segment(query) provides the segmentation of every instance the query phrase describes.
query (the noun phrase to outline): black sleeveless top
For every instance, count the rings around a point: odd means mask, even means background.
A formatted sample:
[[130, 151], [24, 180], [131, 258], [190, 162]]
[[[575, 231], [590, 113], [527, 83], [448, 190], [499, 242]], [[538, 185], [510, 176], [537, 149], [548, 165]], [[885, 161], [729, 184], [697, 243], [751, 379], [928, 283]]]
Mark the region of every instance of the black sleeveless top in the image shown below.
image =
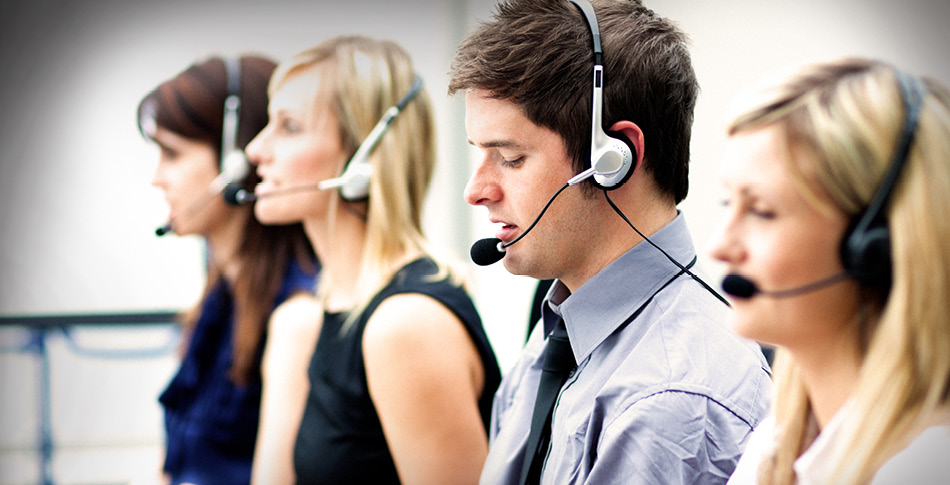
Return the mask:
[[348, 331], [340, 332], [347, 315], [343, 313], [325, 313], [320, 336], [308, 371], [311, 387], [294, 448], [294, 465], [298, 483], [351, 484], [399, 484], [399, 479], [381, 425], [368, 391], [362, 348], [363, 335], [367, 321], [384, 298], [403, 293], [419, 293], [435, 299], [454, 313], [464, 325], [481, 358], [484, 371], [484, 388], [478, 402], [483, 422], [487, 432], [493, 396], [501, 380], [499, 368], [474, 304], [466, 292], [446, 279], [433, 282], [431, 276], [437, 272], [437, 266], [430, 258], [415, 260], [399, 270], [385, 288], [378, 293]]

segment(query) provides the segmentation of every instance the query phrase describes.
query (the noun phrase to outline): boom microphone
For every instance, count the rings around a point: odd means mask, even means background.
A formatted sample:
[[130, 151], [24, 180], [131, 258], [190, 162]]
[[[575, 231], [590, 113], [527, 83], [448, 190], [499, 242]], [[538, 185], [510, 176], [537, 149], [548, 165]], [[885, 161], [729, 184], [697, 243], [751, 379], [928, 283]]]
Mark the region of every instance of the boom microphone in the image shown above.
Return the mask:
[[[191, 204], [181, 217], [189, 218], [192, 217], [203, 209], [217, 192], [210, 190], [215, 187], [213, 185], [209, 187], [209, 191], [205, 193]], [[157, 228], [155, 231], [156, 236], [161, 237], [175, 230], [170, 219], [163, 225]]]
[[[498, 238], [490, 238], [482, 239], [473, 244], [470, 251], [470, 256], [474, 263], [481, 266], [493, 264], [503, 258], [507, 248], [521, 240], [533, 229], [556, 198], [565, 189], [582, 181], [598, 172], [588, 170], [574, 176], [559, 189], [549, 200], [536, 218], [526, 230], [511, 242], [504, 243]], [[645, 241], [661, 252], [664, 256], [684, 273], [690, 276], [726, 306], [730, 306], [729, 302], [721, 295], [712, 288], [701, 278], [689, 270], [688, 266], [682, 265], [648, 237], [639, 231], [610, 198], [605, 188], [605, 198], [613, 210]], [[729, 285], [737, 291], [749, 292], [749, 288], [753, 289], [750, 295], [759, 291], [751, 281], [736, 275], [729, 275], [735, 278], [727, 278]], [[821, 286], [826, 286], [846, 276], [846, 273], [834, 276], [825, 281], [807, 285], [801, 289], [786, 291], [810, 291]], [[776, 296], [786, 292], [775, 292]], [[725, 290], [726, 281], [723, 285]]]
[[528, 228], [520, 235], [509, 243], [503, 243], [499, 238], [490, 238], [482, 239], [474, 243], [470, 251], [470, 256], [474, 263], [481, 266], [487, 266], [499, 261], [505, 256], [506, 248], [518, 242], [530, 232], [536, 225], [553, 202], [564, 189], [590, 176], [589, 174], [581, 179], [579, 174], [563, 185], [549, 200], [536, 218]]
[[[208, 190], [188, 208], [183, 215], [186, 217], [191, 217], [195, 215], [209, 203], [212, 197], [222, 192], [225, 188], [235, 185], [232, 182], [243, 179], [249, 171], [249, 166], [243, 156], [239, 153], [233, 153], [224, 159], [224, 169], [209, 183]], [[155, 230], [155, 234], [160, 237], [167, 234], [173, 230], [173, 226], [171, 221], [167, 221], [165, 224]]]
[[239, 206], [252, 202], [257, 199], [254, 194], [244, 189], [240, 185], [234, 184], [230, 184], [224, 188], [222, 196], [226, 203], [233, 206]]
[[243, 205], [251, 203], [263, 198], [267, 198], [305, 191], [318, 190], [328, 190], [324, 186], [325, 181], [317, 184], [302, 185], [276, 190], [259, 195], [244, 189], [239, 186], [228, 186], [224, 191], [223, 196], [226, 202], [232, 205]]
[[482, 266], [487, 266], [496, 263], [504, 257], [506, 249], [501, 240], [497, 238], [486, 238], [478, 241], [472, 245], [470, 252], [471, 259], [476, 264]]
[[[481, 266], [491, 265], [503, 258], [506, 248], [518, 242], [532, 230], [549, 207], [562, 191], [569, 187], [577, 184], [595, 175], [604, 176], [614, 175], [620, 169], [613, 169], [609, 172], [603, 172], [597, 169], [603, 169], [600, 163], [596, 163], [586, 170], [574, 176], [565, 183], [548, 201], [537, 217], [528, 228], [514, 240], [508, 243], [503, 243], [499, 238], [488, 238], [477, 241], [470, 250], [470, 255], [474, 263]], [[598, 162], [606, 159], [601, 157]]]
[[840, 281], [844, 279], [848, 276], [848, 272], [841, 272], [817, 281], [801, 286], [783, 290], [768, 291], [759, 289], [757, 285], [751, 280], [742, 276], [735, 274], [728, 274], [723, 280], [721, 286], [724, 291], [733, 297], [745, 299], [758, 295], [774, 298], [781, 298], [795, 296], [824, 288]]

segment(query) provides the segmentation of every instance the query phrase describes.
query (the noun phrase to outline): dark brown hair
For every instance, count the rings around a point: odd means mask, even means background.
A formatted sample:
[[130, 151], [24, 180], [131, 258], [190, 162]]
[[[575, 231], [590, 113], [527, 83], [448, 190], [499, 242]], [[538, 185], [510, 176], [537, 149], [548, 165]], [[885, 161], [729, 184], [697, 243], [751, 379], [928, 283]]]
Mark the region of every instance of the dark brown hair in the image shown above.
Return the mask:
[[[484, 89], [497, 99], [510, 100], [520, 107], [531, 122], [552, 130], [562, 137], [577, 173], [589, 167], [593, 53], [591, 30], [578, 8], [566, 0], [508, 0], [499, 4], [493, 18], [481, 24], [464, 39], [451, 65], [449, 94], [466, 89]], [[688, 38], [672, 22], [657, 15], [637, 0], [594, 0], [593, 4], [599, 24], [603, 47], [604, 81], [603, 125], [606, 129], [619, 120], [628, 120], [637, 124], [644, 133], [645, 143], [643, 168], [652, 174], [662, 192], [679, 202], [687, 196], [689, 151], [694, 108], [699, 89], [687, 47]]]
[[[235, 307], [231, 379], [240, 385], [259, 378], [259, 366], [266, 325], [289, 263], [294, 257], [306, 269], [315, 270], [313, 251], [301, 225], [263, 226], [252, 215], [247, 218], [237, 256], [240, 268], [232, 289]], [[188, 67], [185, 71], [161, 84], [141, 100], [138, 109], [139, 130], [148, 138], [148, 132], [142, 124], [144, 119], [153, 119], [157, 125], [187, 138], [208, 143], [221, 155], [224, 103], [229, 93], [228, 72], [224, 59], [213, 57]], [[236, 144], [242, 150], [267, 123], [267, 84], [276, 64], [269, 59], [253, 56], [244, 56], [239, 59], [240, 87], [240, 115]], [[209, 264], [206, 284], [201, 302], [182, 316], [187, 335], [197, 322], [204, 301], [221, 280], [221, 270]], [[253, 170], [243, 179], [245, 188], [251, 190], [260, 180]]]

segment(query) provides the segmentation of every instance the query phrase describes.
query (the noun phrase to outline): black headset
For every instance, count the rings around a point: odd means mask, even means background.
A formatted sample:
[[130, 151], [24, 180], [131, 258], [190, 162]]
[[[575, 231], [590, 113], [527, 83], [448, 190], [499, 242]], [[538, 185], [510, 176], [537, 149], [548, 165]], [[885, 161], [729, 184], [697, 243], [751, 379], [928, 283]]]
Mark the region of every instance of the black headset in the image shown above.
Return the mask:
[[892, 273], [892, 261], [890, 247], [890, 234], [884, 211], [909, 154], [915, 135], [923, 99], [926, 89], [921, 80], [916, 77], [895, 69], [905, 114], [895, 151], [887, 173], [871, 199], [869, 205], [859, 217], [855, 218], [843, 238], [840, 253], [844, 268], [862, 286], [887, 290], [890, 288]]
[[320, 182], [317, 187], [322, 190], [338, 188], [341, 198], [347, 201], [359, 201], [367, 199], [369, 195], [369, 184], [373, 169], [369, 160], [369, 156], [391, 124], [411, 100], [415, 98], [422, 88], [423, 82], [421, 76], [415, 75], [413, 83], [408, 92], [394, 105], [389, 108], [362, 142], [345, 166], [343, 173], [338, 177]]
[[631, 141], [622, 134], [614, 132], [605, 132], [602, 125], [603, 91], [604, 77], [602, 59], [603, 55], [598, 22], [592, 5], [586, 0], [570, 0], [582, 13], [592, 34], [594, 58], [591, 127], [591, 149], [590, 153], [592, 173], [595, 185], [606, 190], [612, 190], [618, 188], [627, 181], [635, 169], [637, 153]]

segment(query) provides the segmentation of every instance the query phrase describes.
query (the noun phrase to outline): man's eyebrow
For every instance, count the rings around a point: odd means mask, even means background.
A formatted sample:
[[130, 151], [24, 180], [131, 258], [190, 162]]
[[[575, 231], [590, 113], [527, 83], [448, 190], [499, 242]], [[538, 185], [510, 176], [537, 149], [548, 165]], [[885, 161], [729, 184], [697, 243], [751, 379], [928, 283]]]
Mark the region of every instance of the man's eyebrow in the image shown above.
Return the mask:
[[473, 140], [469, 139], [467, 141], [470, 145], [477, 146], [484, 148], [518, 148], [519, 146], [515, 141], [509, 140], [494, 140], [486, 142], [480, 145], [476, 144]]

